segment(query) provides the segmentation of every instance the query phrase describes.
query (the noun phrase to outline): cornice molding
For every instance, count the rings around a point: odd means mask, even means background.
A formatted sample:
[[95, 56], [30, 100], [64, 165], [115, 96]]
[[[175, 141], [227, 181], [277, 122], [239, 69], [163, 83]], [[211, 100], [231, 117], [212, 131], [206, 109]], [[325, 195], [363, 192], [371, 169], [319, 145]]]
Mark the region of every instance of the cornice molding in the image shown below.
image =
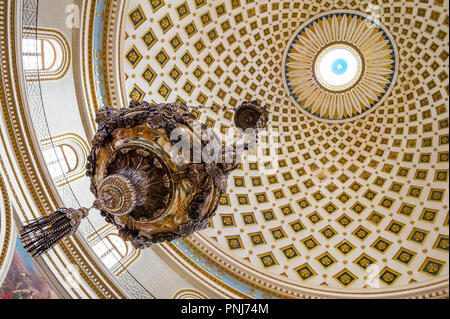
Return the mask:
[[122, 30], [122, 20], [124, 9], [126, 5], [126, 1], [108, 0], [106, 3], [103, 46], [103, 55], [105, 86], [108, 104], [113, 107], [124, 107], [127, 105], [125, 96], [124, 95], [124, 81], [120, 77], [121, 73], [119, 69], [123, 66], [122, 63], [118, 63], [122, 54], [123, 35]]
[[321, 290], [316, 286], [304, 284], [297, 284], [291, 280], [285, 279], [262, 270], [259, 271], [250, 264], [233, 256], [217, 247], [212, 240], [200, 234], [196, 234], [185, 241], [191, 245], [204, 256], [211, 260], [215, 265], [220, 265], [223, 270], [233, 273], [235, 277], [263, 291], [281, 298], [390, 298], [440, 298], [449, 296], [449, 289], [448, 285], [449, 277], [448, 275], [423, 282], [414, 283], [404, 286], [400, 286], [383, 288], [347, 289], [338, 289], [324, 286]]
[[6, 184], [2, 175], [0, 173], [0, 248], [0, 286], [7, 275], [15, 248], [15, 243], [16, 233], [13, 224], [12, 212], [9, 198]]

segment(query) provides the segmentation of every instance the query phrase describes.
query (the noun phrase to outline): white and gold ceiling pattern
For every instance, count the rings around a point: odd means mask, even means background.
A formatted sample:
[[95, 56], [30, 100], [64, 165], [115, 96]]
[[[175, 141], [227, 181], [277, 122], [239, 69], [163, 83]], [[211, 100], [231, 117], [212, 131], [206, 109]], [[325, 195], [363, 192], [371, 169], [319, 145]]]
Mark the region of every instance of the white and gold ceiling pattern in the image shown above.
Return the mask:
[[[126, 90], [129, 98], [151, 102], [184, 102], [190, 105], [216, 106], [211, 110], [192, 110], [202, 122], [222, 132], [233, 126], [231, 111], [221, 110], [219, 106], [236, 107], [241, 101], [257, 99], [267, 106], [271, 113], [269, 126], [280, 129], [280, 146], [278, 150], [278, 168], [271, 175], [262, 175], [260, 163], [244, 163], [229, 179], [229, 192], [225, 195], [210, 228], [202, 232], [216, 242], [217, 249], [225, 251], [255, 268], [286, 278], [301, 285], [354, 289], [369, 287], [374, 265], [378, 268], [374, 278], [380, 288], [406, 285], [448, 275], [449, 247], [448, 167], [449, 163], [448, 120], [448, 9], [442, 0], [425, 3], [417, 1], [380, 1], [377, 8], [380, 24], [389, 31], [399, 52], [393, 54], [385, 42], [381, 42], [386, 67], [383, 75], [392, 74], [389, 59], [396, 55], [397, 78], [379, 106], [369, 114], [345, 123], [327, 123], [304, 114], [294, 102], [284, 84], [284, 54], [294, 34], [308, 20], [333, 10], [353, 10], [367, 15], [368, 2], [352, 1], [274, 1], [218, 0], [156, 1], [132, 0], [129, 5], [125, 30], [124, 55]], [[368, 107], [330, 110], [318, 114], [346, 117], [365, 112]], [[370, 86], [386, 90], [391, 79], [372, 81], [381, 77], [374, 73]], [[382, 99], [376, 93], [367, 91], [371, 103]], [[375, 37], [376, 28], [365, 35]]]

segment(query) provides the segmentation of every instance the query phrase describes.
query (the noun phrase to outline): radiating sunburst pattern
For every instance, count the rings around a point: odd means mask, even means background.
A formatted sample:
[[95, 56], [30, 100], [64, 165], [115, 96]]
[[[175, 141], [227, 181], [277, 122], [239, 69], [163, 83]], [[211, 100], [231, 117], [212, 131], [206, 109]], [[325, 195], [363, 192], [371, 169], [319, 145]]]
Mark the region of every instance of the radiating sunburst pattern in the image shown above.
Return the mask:
[[[358, 117], [379, 105], [388, 93], [395, 78], [396, 70], [396, 50], [391, 37], [379, 24], [361, 14], [351, 11], [345, 12], [341, 11], [323, 14], [308, 21], [299, 28], [289, 42], [285, 54], [285, 82], [291, 97], [303, 110], [312, 115], [328, 121], [341, 121]], [[318, 63], [321, 55], [331, 46], [339, 46], [350, 51], [357, 53], [359, 64], [355, 73], [357, 77], [346, 86], [333, 88], [326, 85], [318, 73]]]

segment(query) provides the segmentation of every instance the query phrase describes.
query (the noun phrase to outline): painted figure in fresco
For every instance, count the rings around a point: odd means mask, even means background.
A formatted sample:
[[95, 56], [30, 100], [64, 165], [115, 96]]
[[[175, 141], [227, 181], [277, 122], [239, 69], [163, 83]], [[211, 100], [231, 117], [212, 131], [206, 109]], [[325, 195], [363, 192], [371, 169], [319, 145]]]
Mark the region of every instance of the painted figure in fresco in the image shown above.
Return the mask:
[[4, 293], [3, 290], [5, 289], [1, 288], [0, 289], [0, 299], [41, 299], [38, 297], [38, 293], [36, 290], [32, 289], [18, 289], [8, 293]]

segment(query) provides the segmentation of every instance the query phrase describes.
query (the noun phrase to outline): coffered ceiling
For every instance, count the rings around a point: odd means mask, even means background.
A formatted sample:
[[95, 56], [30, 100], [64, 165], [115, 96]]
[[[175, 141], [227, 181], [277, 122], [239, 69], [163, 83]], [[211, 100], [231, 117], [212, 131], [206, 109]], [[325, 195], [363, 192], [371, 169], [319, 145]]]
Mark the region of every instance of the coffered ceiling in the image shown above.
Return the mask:
[[[214, 243], [217, 250], [224, 251], [257, 270], [287, 278], [294, 283], [347, 289], [401, 286], [416, 282], [425, 282], [448, 274], [448, 24], [448, 8], [443, 1], [379, 1], [377, 7], [361, 1], [251, 1], [239, 0], [213, 1], [197, 0], [155, 1], [131, 0], [127, 7], [123, 59], [128, 98], [152, 102], [186, 102], [200, 121], [222, 133], [232, 126], [232, 110], [221, 110], [222, 105], [232, 109], [245, 100], [260, 100], [270, 111], [270, 129], [279, 131], [280, 141], [270, 160], [260, 162], [244, 161], [228, 180], [228, 193], [224, 195], [210, 228], [202, 232]], [[304, 23], [332, 10], [358, 12], [373, 19], [389, 33], [396, 49], [386, 53], [397, 67], [396, 80], [391, 77], [380, 85], [385, 92], [392, 79], [392, 86], [378, 107], [355, 120], [348, 111], [349, 122], [333, 123], [304, 112], [284, 83], [286, 50], [293, 36]], [[213, 106], [211, 111], [194, 106]]]

